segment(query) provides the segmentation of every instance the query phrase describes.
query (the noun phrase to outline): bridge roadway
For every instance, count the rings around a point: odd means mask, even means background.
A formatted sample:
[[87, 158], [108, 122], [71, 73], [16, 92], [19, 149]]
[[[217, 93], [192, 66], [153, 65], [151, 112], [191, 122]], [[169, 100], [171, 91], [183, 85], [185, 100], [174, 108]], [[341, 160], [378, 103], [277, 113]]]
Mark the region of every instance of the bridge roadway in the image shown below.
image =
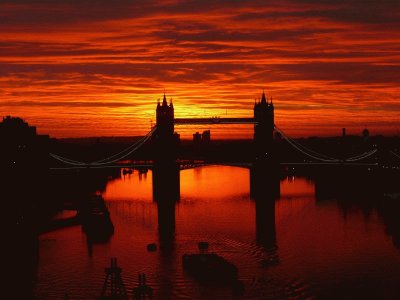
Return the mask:
[[[345, 166], [371, 167], [376, 167], [380, 166], [376, 163], [368, 163], [336, 162], [329, 163], [325, 162], [318, 163], [310, 162], [302, 163], [298, 162], [284, 162], [279, 165], [284, 167], [307, 166], [315, 165], [326, 166], [336, 166], [340, 165]], [[240, 163], [220, 162], [221, 163], [215, 162], [209, 162], [211, 163], [203, 162], [180, 162], [179, 166], [181, 170], [199, 167], [206, 166], [218, 165], [227, 166], [232, 166], [246, 168], [251, 168], [253, 164], [244, 162]], [[139, 169], [152, 169], [154, 164], [150, 163], [134, 164], [129, 163], [127, 164], [118, 164], [113, 167], [121, 167]]]
[[[148, 169], [152, 169], [154, 164], [150, 163], [122, 163], [111, 165], [90, 165], [90, 164], [81, 166], [63, 167], [50, 168], [51, 170], [84, 169], [90, 169], [119, 168], [123, 168], [140, 169], [145, 172]], [[343, 162], [283, 162], [279, 165], [285, 167], [308, 166], [339, 166], [337, 165], [345, 166], [368, 167], [379, 167], [380, 165], [376, 163], [365, 163]], [[237, 163], [221, 162], [179, 162], [179, 166], [180, 170], [182, 170], [205, 166], [219, 165], [226, 166], [233, 166], [245, 168], [251, 168], [253, 164], [248, 162]]]
[[190, 125], [199, 124], [203, 125], [218, 124], [254, 124], [258, 123], [253, 119], [255, 118], [228, 118], [213, 117], [209, 118], [175, 118], [174, 120], [174, 124], [177, 125]]

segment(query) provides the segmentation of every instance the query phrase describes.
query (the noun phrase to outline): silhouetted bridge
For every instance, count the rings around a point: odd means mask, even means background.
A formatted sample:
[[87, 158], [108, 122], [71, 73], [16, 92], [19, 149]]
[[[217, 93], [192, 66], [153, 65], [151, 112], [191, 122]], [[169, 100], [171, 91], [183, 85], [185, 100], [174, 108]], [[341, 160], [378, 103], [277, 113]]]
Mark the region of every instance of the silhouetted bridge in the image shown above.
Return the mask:
[[[307, 147], [289, 136], [274, 123], [274, 108], [272, 102], [268, 103], [263, 91], [262, 100], [254, 104], [254, 117], [226, 117], [174, 118], [174, 108], [172, 102], [168, 105], [164, 94], [163, 103], [158, 102], [156, 111], [157, 123], [145, 136], [135, 142], [131, 145], [117, 153], [96, 161], [88, 162], [79, 161], [51, 153], [51, 157], [60, 162], [73, 168], [102, 168], [106, 167], [147, 168], [152, 168], [152, 164], [136, 165], [131, 163], [125, 164], [126, 161], [132, 162], [135, 158], [135, 153], [148, 141], [155, 141], [154, 146], [159, 155], [168, 154], [172, 154], [168, 159], [175, 160], [176, 149], [170, 146], [174, 144], [174, 125], [181, 125], [245, 124], [254, 124], [254, 143], [256, 151], [255, 156], [259, 158], [264, 157], [264, 155], [271, 154], [274, 147], [274, 133], [278, 133], [291, 147], [295, 151], [301, 154], [302, 158], [299, 162], [286, 162], [279, 164], [284, 167], [317, 166], [346, 166], [374, 168], [379, 167], [385, 168], [384, 162], [381, 158], [383, 152], [378, 149], [374, 146], [362, 153], [345, 158], [340, 158], [323, 154]], [[178, 162], [180, 170], [213, 164], [218, 164], [236, 166], [249, 168], [252, 164], [234, 164], [222, 162], [214, 163], [203, 162], [189, 163], [180, 161]], [[385, 151], [390, 154], [393, 162], [389, 163], [390, 168], [399, 168], [400, 154], [392, 150]], [[375, 163], [380, 162], [381, 166]]]
[[[363, 163], [341, 162], [334, 162], [330, 163], [324, 162], [283, 162], [278, 164], [282, 167], [290, 167], [313, 166], [337, 166], [360, 167], [368, 167], [372, 168], [381, 166], [377, 163]], [[246, 168], [251, 169], [254, 164], [250, 162], [187, 162], [177, 162], [177, 166], [180, 170], [184, 170], [189, 169], [200, 167], [217, 165], [224, 166], [228, 166]], [[138, 164], [132, 163], [123, 163], [121, 164], [113, 165], [113, 167], [120, 168], [128, 168], [141, 170], [146, 169], [152, 169], [154, 165], [151, 163], [142, 163]]]

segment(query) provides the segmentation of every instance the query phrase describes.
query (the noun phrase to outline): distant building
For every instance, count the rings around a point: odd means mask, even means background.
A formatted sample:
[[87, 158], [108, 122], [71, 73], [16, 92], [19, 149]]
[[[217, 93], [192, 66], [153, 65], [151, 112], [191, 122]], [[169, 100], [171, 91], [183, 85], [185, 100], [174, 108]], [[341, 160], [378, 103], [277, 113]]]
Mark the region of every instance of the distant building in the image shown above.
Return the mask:
[[193, 142], [196, 144], [200, 144], [201, 142], [202, 137], [200, 133], [199, 132], [195, 132], [197, 133], [193, 134]]
[[0, 148], [0, 165], [7, 169], [16, 169], [20, 167], [33, 167], [37, 168], [46, 166], [48, 161], [49, 153], [48, 149], [50, 140], [48, 135], [37, 135], [36, 128], [35, 126], [31, 126], [21, 118], [17, 117], [5, 116], [0, 124], [0, 138], [2, 146]]
[[206, 144], [210, 143], [211, 139], [211, 135], [210, 130], [205, 130], [207, 131], [203, 131], [202, 136], [201, 138], [203, 143]]
[[175, 131], [173, 135], [174, 141], [176, 144], [177, 145], [179, 145], [180, 141], [180, 134], [176, 132]]
[[194, 144], [201, 145], [199, 144], [205, 145], [210, 143], [211, 139], [211, 135], [210, 130], [206, 130], [202, 132], [204, 133], [199, 134], [201, 133], [198, 132], [194, 133], [193, 136], [193, 140]]
[[345, 137], [346, 135], [346, 128], [342, 128], [342, 137]]
[[22, 119], [18, 117], [5, 116], [0, 124], [0, 134], [2, 138], [6, 138], [7, 137], [13, 140], [18, 139], [28, 139], [32, 138], [36, 136], [36, 127], [32, 126], [29, 126], [27, 122], [26, 122]]

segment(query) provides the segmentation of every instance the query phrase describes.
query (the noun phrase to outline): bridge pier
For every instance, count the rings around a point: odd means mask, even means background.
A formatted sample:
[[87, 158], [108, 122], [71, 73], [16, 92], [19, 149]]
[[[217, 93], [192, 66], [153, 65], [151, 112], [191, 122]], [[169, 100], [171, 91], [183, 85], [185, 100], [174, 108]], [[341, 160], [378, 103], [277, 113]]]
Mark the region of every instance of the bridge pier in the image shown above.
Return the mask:
[[256, 160], [250, 169], [250, 194], [253, 199], [264, 197], [266, 198], [271, 197], [274, 199], [279, 198], [280, 194], [280, 168], [279, 164], [274, 161], [270, 159], [266, 160]]

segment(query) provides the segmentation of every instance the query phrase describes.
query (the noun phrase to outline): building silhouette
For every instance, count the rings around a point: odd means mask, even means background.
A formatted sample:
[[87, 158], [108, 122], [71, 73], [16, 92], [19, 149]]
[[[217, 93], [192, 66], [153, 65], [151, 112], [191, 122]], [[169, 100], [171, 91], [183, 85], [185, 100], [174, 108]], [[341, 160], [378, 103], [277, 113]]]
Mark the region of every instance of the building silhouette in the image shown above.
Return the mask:
[[30, 139], [36, 136], [36, 128], [35, 126], [31, 126], [21, 118], [17, 117], [6, 116], [0, 124], [0, 132], [2, 136], [8, 135], [9, 141], [15, 141], [15, 139]]
[[0, 149], [0, 165], [4, 168], [9, 170], [14, 169], [30, 167], [34, 166], [38, 169], [43, 169], [47, 167], [48, 157], [48, 149], [50, 140], [48, 135], [38, 135], [35, 126], [31, 126], [21, 118], [17, 117], [5, 116], [0, 124], [0, 139], [2, 142], [2, 146]]
[[210, 143], [211, 139], [211, 134], [210, 130], [206, 130], [204, 131], [203, 132], [201, 138], [202, 138], [202, 142], [205, 144], [206, 144]]
[[200, 133], [198, 132], [197, 132], [193, 134], [193, 140], [194, 144], [200, 144], [201, 142], [202, 137]]
[[173, 135], [174, 140], [174, 144], [175, 142], [177, 146], [178, 145], [180, 144], [180, 134], [176, 132], [175, 131]]
[[202, 144], [206, 145], [210, 143], [211, 139], [211, 134], [210, 130], [206, 130], [202, 132], [204, 133], [199, 134], [201, 133], [198, 132], [194, 133], [193, 136], [193, 140], [194, 144], [198, 145]]

